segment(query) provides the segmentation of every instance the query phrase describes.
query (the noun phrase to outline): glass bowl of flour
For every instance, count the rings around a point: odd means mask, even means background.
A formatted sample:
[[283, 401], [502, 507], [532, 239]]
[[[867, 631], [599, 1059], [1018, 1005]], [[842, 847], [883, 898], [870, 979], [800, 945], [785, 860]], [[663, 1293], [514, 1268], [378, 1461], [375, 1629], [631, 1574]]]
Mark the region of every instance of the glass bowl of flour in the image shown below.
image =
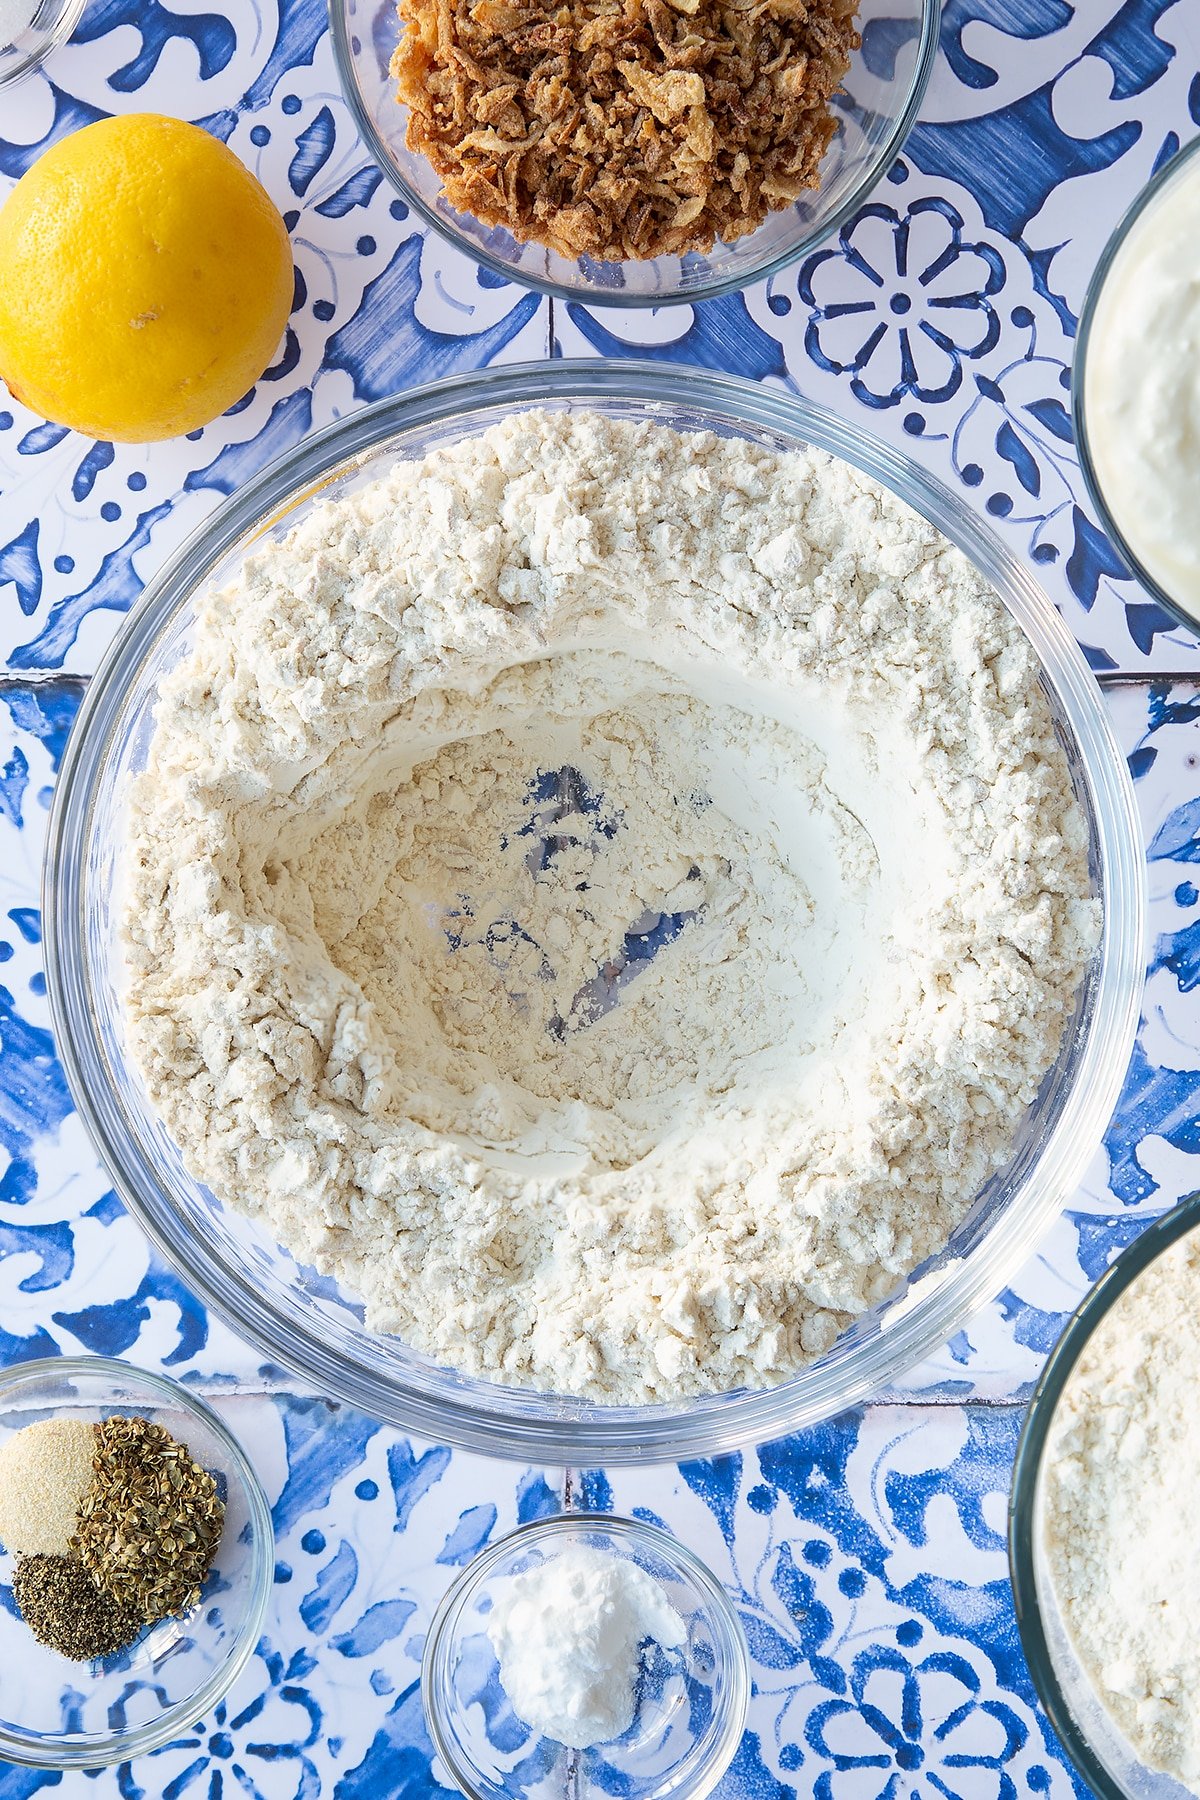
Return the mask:
[[1195, 1701], [1200, 1665], [1194, 1507], [1188, 1502], [1200, 1479], [1200, 1195], [1191, 1195], [1142, 1233], [1117, 1259], [1077, 1310], [1049, 1360], [1026, 1418], [1015, 1463], [1009, 1518], [1010, 1562], [1021, 1641], [1041, 1700], [1084, 1783], [1103, 1800], [1181, 1800], [1200, 1792], [1200, 1728]]
[[441, 1763], [470, 1800], [549, 1800], [567, 1785], [581, 1796], [623, 1794], [630, 1800], [700, 1800], [715, 1788], [741, 1743], [750, 1695], [749, 1659], [742, 1625], [725, 1591], [702, 1563], [666, 1532], [637, 1520], [599, 1515], [562, 1515], [532, 1522], [483, 1550], [446, 1593], [431, 1627], [422, 1662], [422, 1693], [431, 1736]]
[[487, 1452], [587, 1463], [702, 1454], [778, 1435], [885, 1389], [1003, 1288], [1081, 1177], [1115, 1103], [1137, 1021], [1142, 961], [1142, 856], [1129, 777], [1082, 655], [1037, 585], [958, 502], [890, 449], [789, 396], [731, 378], [613, 361], [492, 369], [399, 396], [320, 431], [230, 499], [149, 586], [93, 682], [65, 755], [52, 816], [45, 889], [47, 968], [58, 1046], [76, 1102], [125, 1201], [187, 1283], [269, 1357], [376, 1417]]

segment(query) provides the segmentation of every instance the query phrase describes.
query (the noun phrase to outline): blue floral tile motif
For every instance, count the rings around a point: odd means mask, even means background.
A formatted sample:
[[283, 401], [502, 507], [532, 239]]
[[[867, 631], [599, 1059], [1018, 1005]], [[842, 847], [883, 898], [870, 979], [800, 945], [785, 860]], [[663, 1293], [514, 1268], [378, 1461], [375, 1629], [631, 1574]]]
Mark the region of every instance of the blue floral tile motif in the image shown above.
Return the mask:
[[[1044, 581], [1048, 565], [1059, 565], [1075, 604], [1086, 614], [1095, 607], [1103, 581], [1124, 582], [1124, 568], [1086, 509], [1076, 499], [1080, 473], [1069, 414], [1069, 380], [1060, 362], [1037, 351], [1037, 325], [1028, 309], [1016, 309], [1008, 342], [1025, 340], [1024, 352], [990, 374], [976, 376], [968, 403], [951, 437], [949, 448], [952, 470], [966, 489], [976, 491], [991, 520], [1026, 529], [1027, 555]], [[1163, 615], [1148, 603], [1139, 610], [1133, 601], [1126, 606], [1127, 623], [1148, 655], [1155, 636], [1164, 629]]]
[[1005, 282], [1004, 260], [989, 244], [963, 242], [964, 219], [947, 200], [929, 195], [902, 211], [880, 202], [869, 202], [838, 235], [835, 248], [821, 249], [799, 267], [799, 296], [812, 309], [803, 340], [806, 353], [817, 366], [833, 374], [851, 374], [850, 392], [872, 409], [894, 408], [907, 398], [934, 406], [955, 396], [963, 383], [964, 363], [984, 356], [998, 344], [1002, 324], [993, 301]]
[[881, 1781], [880, 1793], [887, 1795], [908, 1777], [922, 1776], [936, 1792], [955, 1792], [954, 1783], [966, 1781], [974, 1788], [989, 1771], [998, 1794], [1016, 1793], [1004, 1768], [1026, 1744], [1029, 1729], [1012, 1708], [997, 1700], [981, 1698], [983, 1683], [970, 1662], [959, 1654], [937, 1650], [919, 1659], [899, 1649], [873, 1647], [854, 1656], [848, 1676], [848, 1698], [825, 1701], [810, 1714], [805, 1731], [806, 1744], [825, 1764], [812, 1789], [818, 1800], [838, 1800], [841, 1795], [858, 1796], [864, 1785]]
[[[226, 1794], [250, 1794], [253, 1800], [265, 1800], [265, 1792], [295, 1800], [320, 1791], [316, 1768], [306, 1753], [317, 1743], [324, 1719], [317, 1703], [299, 1681], [312, 1669], [307, 1652], [297, 1652], [288, 1664], [268, 1647], [262, 1659], [269, 1684], [234, 1715], [224, 1700], [188, 1734], [174, 1741], [165, 1751], [124, 1767], [118, 1780], [122, 1800], [145, 1800], [146, 1794], [181, 1795], [190, 1791], [219, 1800]], [[162, 1781], [162, 1787], [146, 1788], [143, 1780]]]
[[575, 1490], [584, 1508], [610, 1507], [664, 1524], [705, 1558], [732, 1595], [746, 1631], [755, 1682], [747, 1736], [721, 1791], [726, 1800], [786, 1800], [795, 1793], [833, 1800], [1011, 1800], [1033, 1791], [1069, 1799], [1074, 1783], [1037, 1705], [1019, 1649], [1007, 1580], [1004, 1529], [1010, 1462], [1021, 1417], [1017, 1408], [875, 1407], [749, 1453], [656, 1470], [624, 1470], [584, 1477]]

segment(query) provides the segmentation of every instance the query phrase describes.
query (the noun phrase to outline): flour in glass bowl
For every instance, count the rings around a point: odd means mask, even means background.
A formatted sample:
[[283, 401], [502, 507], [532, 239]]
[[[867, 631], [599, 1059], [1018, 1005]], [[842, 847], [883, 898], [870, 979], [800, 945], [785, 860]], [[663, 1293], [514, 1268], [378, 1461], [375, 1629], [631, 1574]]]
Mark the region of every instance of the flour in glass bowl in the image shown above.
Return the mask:
[[865, 476], [814, 449], [790, 453], [595, 413], [520, 413], [316, 508], [202, 603], [190, 653], [162, 685], [147, 768], [133, 783], [126, 867], [127, 1030], [133, 1057], [192, 1174], [365, 1301], [369, 1325], [469, 1374], [614, 1402], [661, 1400], [781, 1381], [947, 1240], [1009, 1148], [1020, 1116], [1054, 1060], [1097, 929], [1082, 819], [1028, 643], [974, 568], [931, 526]]
[[1064, 1388], [1053, 1417], [1043, 1465], [1040, 1525], [1044, 1557], [1066, 1628], [1102, 1705], [1142, 1761], [1200, 1793], [1200, 1631], [1200, 1575], [1197, 1571], [1194, 1497], [1200, 1487], [1200, 1434], [1197, 1430], [1197, 1394], [1200, 1365], [1200, 1235], [1193, 1231], [1155, 1258], [1122, 1294], [1094, 1332]]

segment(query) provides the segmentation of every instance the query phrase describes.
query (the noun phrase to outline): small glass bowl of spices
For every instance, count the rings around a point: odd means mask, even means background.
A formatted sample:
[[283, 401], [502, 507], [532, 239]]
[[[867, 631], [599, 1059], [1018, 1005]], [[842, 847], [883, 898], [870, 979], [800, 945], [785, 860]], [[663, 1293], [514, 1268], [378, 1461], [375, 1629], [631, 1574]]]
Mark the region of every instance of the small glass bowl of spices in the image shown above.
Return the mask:
[[479, 1553], [444, 1597], [428, 1635], [422, 1667], [422, 1692], [430, 1734], [443, 1767], [470, 1800], [557, 1800], [565, 1790], [579, 1800], [619, 1794], [626, 1800], [699, 1800], [714, 1789], [742, 1741], [750, 1690], [748, 1652], [737, 1613], [716, 1578], [694, 1555], [663, 1531], [635, 1520], [595, 1514], [565, 1514], [529, 1523]]
[[110, 1358], [32, 1361], [0, 1375], [0, 1759], [56, 1769], [98, 1767], [155, 1749], [194, 1723], [223, 1695], [250, 1656], [261, 1630], [273, 1577], [273, 1536], [265, 1495], [244, 1453], [211, 1408], [178, 1384]]

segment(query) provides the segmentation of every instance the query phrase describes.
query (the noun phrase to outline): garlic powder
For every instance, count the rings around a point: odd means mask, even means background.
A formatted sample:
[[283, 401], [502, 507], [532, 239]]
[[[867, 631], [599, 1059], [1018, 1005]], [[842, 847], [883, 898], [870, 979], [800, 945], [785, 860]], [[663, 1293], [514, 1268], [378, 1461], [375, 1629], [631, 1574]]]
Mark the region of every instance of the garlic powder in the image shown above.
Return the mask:
[[620, 1738], [634, 1721], [643, 1651], [652, 1643], [671, 1651], [686, 1643], [687, 1629], [660, 1582], [626, 1556], [585, 1545], [573, 1545], [540, 1564], [498, 1583], [486, 1633], [499, 1662], [499, 1680], [517, 1716], [538, 1733], [579, 1750]]

